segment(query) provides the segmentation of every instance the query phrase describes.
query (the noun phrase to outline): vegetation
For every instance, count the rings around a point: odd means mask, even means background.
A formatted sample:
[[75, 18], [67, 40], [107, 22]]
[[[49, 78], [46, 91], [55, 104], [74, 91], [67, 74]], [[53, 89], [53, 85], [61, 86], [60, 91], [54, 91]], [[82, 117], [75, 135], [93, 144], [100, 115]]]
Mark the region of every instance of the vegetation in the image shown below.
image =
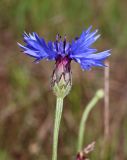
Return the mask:
[[[127, 29], [126, 12], [127, 0], [110, 0], [104, 1], [100, 0], [94, 1], [82, 0], [78, 1], [74, 0], [17, 0], [0, 0], [0, 56], [0, 114], [0, 160], [46, 160], [51, 159], [52, 145], [53, 125], [55, 97], [50, 88], [50, 77], [52, 73], [52, 69], [54, 65], [47, 62], [42, 62], [38, 64], [34, 64], [32, 59], [28, 58], [21, 53], [16, 43], [17, 41], [21, 42], [21, 35], [24, 31], [31, 32], [35, 31], [48, 39], [55, 39], [55, 35], [59, 33], [62, 35], [70, 35], [69, 37], [75, 37], [81, 33], [83, 29], [91, 25], [95, 28], [99, 28], [101, 35], [101, 41], [99, 41], [95, 44], [99, 50], [112, 49], [112, 55], [110, 59], [110, 133], [107, 141], [104, 138], [104, 105], [103, 101], [99, 102], [95, 108], [91, 112], [86, 125], [85, 132], [84, 143], [86, 146], [93, 141], [96, 141], [95, 149], [89, 157], [93, 160], [113, 160], [118, 159], [123, 160], [127, 159], [127, 92], [126, 94], [127, 86], [127, 56], [126, 52], [127, 40]], [[73, 86], [69, 95], [65, 100], [62, 123], [62, 126], [60, 130], [59, 153], [58, 159], [64, 160], [69, 159], [75, 159], [76, 155], [78, 131], [80, 119], [86, 105], [94, 95], [97, 89], [104, 87], [104, 76], [103, 69], [94, 69], [90, 72], [81, 73], [80, 68], [77, 64], [73, 63]]]

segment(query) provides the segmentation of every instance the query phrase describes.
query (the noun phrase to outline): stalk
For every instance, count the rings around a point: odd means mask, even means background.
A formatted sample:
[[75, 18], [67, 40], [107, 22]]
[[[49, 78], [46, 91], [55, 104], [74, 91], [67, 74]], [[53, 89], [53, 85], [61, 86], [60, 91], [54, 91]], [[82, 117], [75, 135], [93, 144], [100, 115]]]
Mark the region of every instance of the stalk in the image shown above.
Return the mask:
[[63, 98], [61, 98], [57, 97], [56, 108], [55, 118], [54, 125], [53, 141], [53, 147], [52, 156], [52, 160], [57, 160], [57, 155], [58, 145], [58, 141], [59, 131], [61, 118], [62, 114], [63, 106]]
[[86, 122], [88, 118], [89, 114], [92, 109], [96, 104], [99, 100], [100, 99], [104, 97], [104, 91], [102, 89], [98, 90], [95, 94], [95, 95], [88, 104], [85, 108], [85, 109], [82, 116], [79, 129], [78, 140], [78, 152], [82, 150], [83, 144], [83, 139], [85, 131], [85, 128]]

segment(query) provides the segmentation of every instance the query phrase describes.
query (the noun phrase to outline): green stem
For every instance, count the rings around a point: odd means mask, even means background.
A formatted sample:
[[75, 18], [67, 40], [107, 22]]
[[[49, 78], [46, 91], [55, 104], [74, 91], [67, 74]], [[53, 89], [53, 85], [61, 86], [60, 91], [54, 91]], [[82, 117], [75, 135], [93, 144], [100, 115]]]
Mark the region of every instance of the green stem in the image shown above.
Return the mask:
[[104, 91], [101, 89], [99, 90], [95, 93], [95, 95], [88, 104], [85, 108], [85, 109], [82, 116], [79, 129], [78, 140], [78, 152], [81, 151], [81, 150], [83, 146], [83, 140], [85, 129], [86, 122], [89, 114], [92, 109], [96, 104], [99, 100], [100, 99], [104, 97]]
[[52, 160], [57, 160], [57, 155], [58, 141], [59, 131], [61, 118], [62, 114], [63, 106], [63, 98], [57, 98], [56, 107], [55, 120], [54, 124], [54, 128], [53, 143], [53, 147]]

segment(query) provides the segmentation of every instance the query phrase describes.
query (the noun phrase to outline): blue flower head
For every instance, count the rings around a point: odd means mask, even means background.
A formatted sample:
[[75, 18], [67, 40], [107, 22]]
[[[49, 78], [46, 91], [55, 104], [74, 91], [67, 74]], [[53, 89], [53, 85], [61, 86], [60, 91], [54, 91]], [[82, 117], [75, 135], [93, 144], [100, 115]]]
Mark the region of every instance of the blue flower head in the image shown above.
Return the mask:
[[92, 27], [90, 26], [87, 30], [83, 31], [81, 35], [70, 43], [66, 41], [66, 36], [63, 41], [61, 38], [62, 37], [58, 35], [56, 36], [56, 40], [55, 42], [49, 41], [47, 44], [44, 39], [39, 37], [36, 33], [29, 34], [25, 33], [23, 34], [25, 45], [26, 46], [24, 46], [19, 43], [18, 44], [23, 50], [25, 54], [26, 54], [36, 59], [34, 60], [37, 62], [44, 59], [52, 60], [56, 60], [57, 62], [57, 59], [67, 57], [70, 61], [73, 60], [78, 63], [80, 64], [81, 68], [85, 70], [89, 70], [91, 67], [96, 66], [102, 67], [105, 66], [103, 62], [109, 55], [110, 57], [110, 50], [102, 51], [104, 52], [96, 53], [98, 49], [92, 48], [91, 49], [91, 45], [101, 36], [99, 35], [97, 35], [98, 30], [96, 30], [92, 32], [90, 32]]
[[[57, 33], [56, 39], [54, 42], [50, 41], [46, 43], [44, 39], [38, 36], [39, 35], [35, 33], [29, 34], [25, 33], [23, 34], [25, 46], [24, 46], [19, 43], [18, 44], [22, 49], [24, 53], [34, 58], [35, 62], [39, 62], [41, 60], [46, 59], [56, 61], [56, 65], [52, 79], [53, 85], [53, 87], [56, 82], [58, 83], [61, 79], [62, 74], [63, 75], [67, 85], [71, 81], [70, 70], [70, 64], [71, 60], [73, 60], [78, 63], [79, 63], [82, 69], [85, 70], [89, 70], [93, 67], [95, 66], [100, 67], [104, 67], [104, 60], [108, 57], [110, 56], [110, 50], [103, 51], [98, 53], [96, 49], [91, 47], [91, 45], [101, 36], [97, 34], [98, 30], [91, 32], [91, 26], [86, 30], [84, 30], [80, 36], [71, 42], [71, 43], [66, 41], [66, 35], [62, 41], [61, 35], [60, 37]], [[67, 73], [69, 74], [64, 74]]]

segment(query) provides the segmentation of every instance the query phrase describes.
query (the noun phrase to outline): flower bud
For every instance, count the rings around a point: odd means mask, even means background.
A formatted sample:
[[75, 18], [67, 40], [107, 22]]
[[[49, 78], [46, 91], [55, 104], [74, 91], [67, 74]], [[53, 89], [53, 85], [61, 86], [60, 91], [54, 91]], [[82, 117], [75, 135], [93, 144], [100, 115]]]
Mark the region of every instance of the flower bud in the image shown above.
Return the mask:
[[64, 98], [69, 92], [71, 88], [72, 84], [72, 77], [70, 65], [71, 60], [66, 56], [67, 57], [61, 57], [60, 55], [56, 61], [56, 65], [54, 70], [53, 73], [51, 83], [51, 85], [56, 96], [60, 98]]

